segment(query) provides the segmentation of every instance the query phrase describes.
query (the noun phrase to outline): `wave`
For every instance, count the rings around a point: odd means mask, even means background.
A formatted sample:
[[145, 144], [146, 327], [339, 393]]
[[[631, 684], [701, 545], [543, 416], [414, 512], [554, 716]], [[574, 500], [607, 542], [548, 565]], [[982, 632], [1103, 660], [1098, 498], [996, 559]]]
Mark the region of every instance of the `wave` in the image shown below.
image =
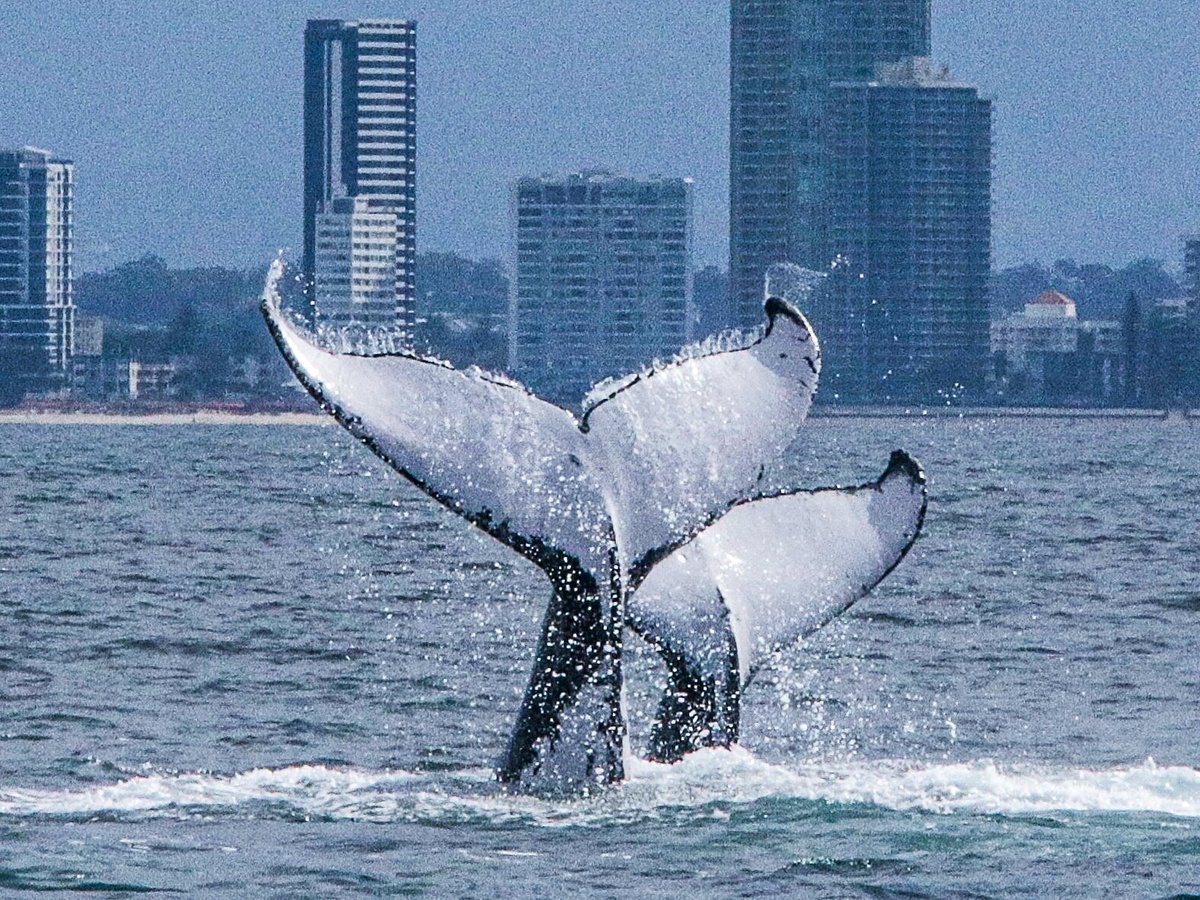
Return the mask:
[[488, 770], [465, 770], [454, 773], [373, 772], [309, 766], [254, 770], [233, 775], [191, 774], [138, 776], [112, 784], [76, 790], [0, 788], [0, 817], [108, 818], [131, 819], [213, 816], [322, 820], [524, 823], [549, 826], [599, 825], [681, 817], [727, 816], [733, 807], [769, 800], [874, 807], [907, 812], [1017, 816], [1059, 813], [1100, 814], [1151, 814], [1200, 819], [1200, 771], [1183, 767], [1160, 767], [1151, 760], [1139, 766], [1108, 769], [1070, 769], [1031, 765], [1009, 766], [986, 760], [961, 763], [921, 763], [897, 760], [785, 766], [764, 762], [745, 749], [700, 751], [674, 767], [633, 760], [625, 785], [572, 801], [509, 795], [493, 783]]
[[[1097, 813], [1152, 813], [1184, 818], [1200, 818], [1200, 770], [1184, 767], [1160, 767], [1151, 759], [1138, 766], [1107, 769], [1066, 768], [1035, 764], [1009, 765], [986, 760], [957, 763], [925, 763], [901, 760], [866, 761], [786, 767], [765, 763], [747, 751], [735, 748], [732, 752], [710, 751], [692, 755], [673, 773], [668, 767], [638, 762], [635, 768], [642, 781], [694, 780], [698, 789], [706, 778], [718, 778], [726, 785], [737, 787], [731, 800], [745, 802], [768, 798], [787, 798], [838, 804], [867, 804], [899, 811], [922, 811], [938, 814], [960, 813], [1022, 815], [1058, 812]], [[714, 802], [721, 791], [714, 790]]]

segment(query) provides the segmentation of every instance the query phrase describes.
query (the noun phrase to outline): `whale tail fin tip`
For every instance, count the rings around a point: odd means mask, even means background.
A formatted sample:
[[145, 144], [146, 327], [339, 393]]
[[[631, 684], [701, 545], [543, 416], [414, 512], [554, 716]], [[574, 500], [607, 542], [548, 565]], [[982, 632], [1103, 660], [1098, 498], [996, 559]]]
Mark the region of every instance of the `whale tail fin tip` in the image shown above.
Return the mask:
[[925, 485], [927, 481], [927, 477], [921, 464], [913, 457], [903, 449], [897, 449], [892, 453], [887, 467], [880, 479], [880, 484], [894, 477], [901, 476], [909, 478], [914, 484]]

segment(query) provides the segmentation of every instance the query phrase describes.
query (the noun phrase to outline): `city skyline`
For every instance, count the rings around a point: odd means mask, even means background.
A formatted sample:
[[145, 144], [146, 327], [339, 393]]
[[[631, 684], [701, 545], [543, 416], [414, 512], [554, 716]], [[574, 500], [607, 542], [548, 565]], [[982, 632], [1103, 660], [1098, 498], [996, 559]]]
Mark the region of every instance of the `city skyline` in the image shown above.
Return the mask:
[[[81, 181], [80, 262], [89, 271], [150, 251], [194, 265], [259, 262], [282, 242], [299, 255], [297, 178], [302, 146], [293, 128], [302, 100], [294, 75], [303, 49], [296, 30], [306, 16], [402, 16], [423, 20], [421, 249], [455, 249], [476, 257], [506, 255], [508, 183], [524, 174], [605, 165], [635, 174], [688, 174], [696, 179], [697, 264], [726, 264], [728, 7], [667, 2], [606, 4], [604, 16], [587, 5], [540, 2], [533, 5], [453, 4], [263, 3], [248, 11], [220, 1], [188, 12], [127, 2], [96, 10], [74, 1], [31, 10], [6, 29], [12, 82], [21, 85], [0, 136], [4, 146], [41, 145], [86, 163]], [[1178, 17], [1161, 5], [1097, 11], [1062, 3], [1052, 10], [1032, 3], [1016, 17], [1010, 5], [935, 3], [934, 58], [997, 99], [996, 265], [1069, 256], [1118, 264], [1147, 254], [1175, 263], [1183, 235], [1197, 230], [1192, 210], [1200, 205], [1191, 148], [1196, 142], [1197, 75], [1179, 65], [1199, 28], [1180, 2]], [[134, 14], [144, 31], [133, 37], [123, 25]]]

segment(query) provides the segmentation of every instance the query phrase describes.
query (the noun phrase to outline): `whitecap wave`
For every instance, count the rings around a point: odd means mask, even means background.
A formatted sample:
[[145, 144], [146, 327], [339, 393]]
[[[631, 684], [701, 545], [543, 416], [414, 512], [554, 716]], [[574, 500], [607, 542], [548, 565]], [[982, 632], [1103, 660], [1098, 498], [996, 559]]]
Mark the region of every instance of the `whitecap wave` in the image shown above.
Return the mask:
[[953, 763], [934, 763], [899, 760], [876, 760], [783, 767], [765, 762], [743, 749], [729, 751], [706, 751], [692, 755], [673, 768], [638, 761], [629, 787], [659, 783], [667, 794], [688, 785], [690, 796], [699, 801], [707, 790], [709, 801], [753, 802], [765, 798], [793, 799], [842, 804], [868, 804], [900, 811], [920, 810], [937, 814], [959, 813], [1025, 815], [1057, 812], [1096, 813], [1147, 813], [1200, 819], [1200, 770], [1184, 767], [1160, 767], [1151, 760], [1136, 766], [1106, 769], [1069, 768], [1032, 764], [1010, 765], [988, 760]]
[[1200, 771], [1183, 767], [1161, 767], [1150, 761], [1138, 766], [1108, 769], [1074, 769], [1030, 765], [1012, 766], [984, 760], [962, 763], [922, 763], [895, 760], [785, 766], [764, 762], [745, 749], [702, 751], [673, 766], [632, 761], [627, 783], [578, 801], [509, 795], [493, 783], [487, 770], [467, 770], [447, 775], [334, 769], [318, 766], [258, 769], [234, 775], [192, 774], [138, 776], [117, 783], [74, 790], [0, 788], [0, 817], [125, 818], [161, 818], [223, 815], [329, 820], [521, 823], [559, 827], [630, 823], [666, 818], [727, 816], [733, 807], [769, 800], [872, 806], [899, 811], [921, 811], [939, 815], [1148, 814], [1200, 819]]
[[230, 776], [201, 773], [138, 776], [112, 784], [74, 790], [0, 789], [0, 816], [40, 816], [88, 817], [109, 814], [174, 814], [254, 805], [275, 804], [309, 814], [336, 816], [340, 807], [352, 812], [359, 799], [401, 789], [416, 777], [406, 772], [372, 773], [354, 770], [336, 770], [318, 766], [296, 766], [282, 769], [257, 769]]

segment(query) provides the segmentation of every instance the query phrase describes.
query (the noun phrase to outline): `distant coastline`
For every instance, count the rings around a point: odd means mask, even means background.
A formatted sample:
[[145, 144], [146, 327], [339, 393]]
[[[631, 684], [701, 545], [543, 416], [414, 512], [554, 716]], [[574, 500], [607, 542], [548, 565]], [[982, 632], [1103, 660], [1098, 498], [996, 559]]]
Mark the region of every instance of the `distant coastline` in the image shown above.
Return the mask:
[[[335, 422], [332, 418], [316, 410], [276, 409], [236, 409], [218, 406], [163, 405], [140, 409], [129, 407], [48, 407], [0, 409], [0, 424], [43, 425], [85, 425], [164, 426], [196, 425], [217, 426], [249, 425], [324, 426]], [[818, 406], [812, 410], [811, 418], [827, 422], [856, 419], [941, 420], [955, 419], [966, 420], [1009, 419], [1072, 421], [1167, 421], [1200, 422], [1200, 410], [1028, 407], [914, 407], [892, 406]]]
[[132, 412], [126, 411], [40, 410], [20, 409], [0, 410], [0, 425], [107, 425], [130, 426], [168, 426], [191, 425], [220, 426], [253, 425], [320, 426], [333, 423], [333, 418], [317, 412], [275, 411], [235, 412], [231, 410], [198, 408], [191, 410]]
[[813, 408], [810, 417], [816, 419], [996, 419], [1005, 418], [1039, 420], [1081, 420], [1200, 421], [1200, 410], [1127, 408], [1015, 407], [963, 407], [941, 406], [917, 407], [893, 406], [819, 406]]

